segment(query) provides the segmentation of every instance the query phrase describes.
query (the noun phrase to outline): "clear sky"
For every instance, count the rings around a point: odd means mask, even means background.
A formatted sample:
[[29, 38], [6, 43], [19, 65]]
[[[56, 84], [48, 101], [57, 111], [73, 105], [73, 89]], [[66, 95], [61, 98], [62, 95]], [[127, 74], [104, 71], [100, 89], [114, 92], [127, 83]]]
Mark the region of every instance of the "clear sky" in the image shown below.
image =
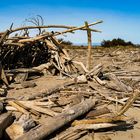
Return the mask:
[[[84, 21], [93, 22], [97, 20], [102, 20], [105, 22], [99, 25], [93, 27], [104, 32], [100, 33], [93, 33], [92, 38], [93, 42], [100, 42], [105, 39], [105, 40], [119, 37], [128, 41], [130, 40], [134, 43], [140, 43], [140, 0], [2, 0], [0, 3], [0, 31], [2, 31], [9, 27], [13, 21], [15, 27], [21, 26], [26, 18], [32, 17], [39, 14], [43, 17], [46, 25], [51, 24], [62, 24], [67, 25], [80, 26], [84, 24]], [[86, 32], [77, 32], [73, 35], [69, 34], [66, 38], [66, 40], [69, 40], [75, 43], [86, 43]]]

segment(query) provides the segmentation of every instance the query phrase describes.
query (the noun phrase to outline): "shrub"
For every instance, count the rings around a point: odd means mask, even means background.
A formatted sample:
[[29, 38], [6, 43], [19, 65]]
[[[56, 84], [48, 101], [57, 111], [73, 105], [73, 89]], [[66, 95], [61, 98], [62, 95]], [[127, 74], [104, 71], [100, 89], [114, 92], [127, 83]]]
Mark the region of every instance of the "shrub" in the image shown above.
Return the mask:
[[104, 47], [109, 47], [122, 46], [135, 46], [131, 41], [127, 42], [122, 39], [118, 38], [119, 39], [114, 39], [110, 41], [111, 40], [104, 40], [101, 42], [101, 46]]

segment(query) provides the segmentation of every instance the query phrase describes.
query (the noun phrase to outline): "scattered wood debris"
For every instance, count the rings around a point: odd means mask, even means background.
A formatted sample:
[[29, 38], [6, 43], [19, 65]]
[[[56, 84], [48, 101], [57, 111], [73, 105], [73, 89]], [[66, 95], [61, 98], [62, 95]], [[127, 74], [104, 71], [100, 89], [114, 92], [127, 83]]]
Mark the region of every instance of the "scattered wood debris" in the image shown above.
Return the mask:
[[[135, 116], [126, 116], [126, 112], [132, 107], [140, 107], [140, 90], [139, 86], [140, 80], [140, 74], [139, 70], [131, 71], [126, 70], [124, 66], [127, 63], [138, 63], [139, 59], [131, 59], [131, 62], [122, 60], [124, 59], [119, 50], [113, 51], [109, 50], [102, 53], [98, 49], [96, 54], [93, 53], [94, 58], [102, 58], [108, 61], [112, 60], [110, 65], [105, 65], [103, 62], [93, 66], [90, 61], [91, 57], [91, 31], [98, 32], [100, 31], [91, 29], [90, 26], [101, 23], [103, 21], [99, 21], [91, 24], [85, 23], [85, 25], [80, 27], [60, 26], [53, 25], [51, 26], [30, 26], [13, 29], [12, 28], [0, 33], [0, 56], [1, 60], [0, 71], [1, 84], [0, 91], [0, 138], [6, 138], [20, 140], [39, 140], [43, 139], [60, 140], [76, 140], [86, 135], [92, 139], [94, 139], [94, 133], [102, 131], [118, 130], [123, 127], [126, 129], [132, 128], [135, 124]], [[81, 59], [73, 58], [75, 52], [71, 51], [72, 55], [68, 53], [68, 52], [60, 42], [55, 38], [59, 35], [76, 31], [77, 30], [83, 30], [87, 31], [89, 44], [88, 47], [88, 52], [87, 67]], [[38, 84], [37, 80], [38, 78], [52, 76], [52, 78], [59, 79], [59, 83], [53, 83], [53, 87], [41, 89]], [[67, 30], [59, 32], [48, 32], [41, 30], [45, 28], [67, 28]], [[39, 29], [39, 34], [34, 37], [30, 37], [30, 29]], [[136, 52], [134, 52], [130, 55], [131, 51], [127, 52], [128, 56], [133, 58], [133, 56], [140, 53], [136, 48]], [[20, 96], [14, 96], [17, 91], [21, 91]], [[11, 97], [9, 94], [13, 89], [14, 91]], [[38, 87], [40, 91], [34, 93]], [[51, 80], [44, 81], [48, 84]], [[23, 95], [26, 90], [27, 94]], [[22, 30], [21, 34], [18, 33]], [[130, 81], [128, 85], [128, 80]]]

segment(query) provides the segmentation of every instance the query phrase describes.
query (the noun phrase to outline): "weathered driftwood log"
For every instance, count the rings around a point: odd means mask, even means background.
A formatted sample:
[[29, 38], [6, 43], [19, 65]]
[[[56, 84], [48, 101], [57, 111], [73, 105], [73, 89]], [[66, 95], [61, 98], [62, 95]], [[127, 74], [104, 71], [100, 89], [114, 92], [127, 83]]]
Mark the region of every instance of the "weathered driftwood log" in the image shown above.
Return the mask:
[[53, 64], [49, 63], [46, 63], [42, 64], [36, 67], [30, 68], [21, 68], [17, 69], [5, 70], [6, 73], [26, 73], [39, 72], [43, 70], [44, 69], [49, 69], [49, 67]]
[[39, 93], [34, 95], [29, 96], [28, 99], [29, 100], [35, 99], [37, 97], [43, 97], [47, 95], [50, 95], [59, 91], [63, 89], [68, 86], [76, 84], [84, 83], [88, 82], [86, 81], [86, 77], [84, 76], [78, 76], [77, 78], [71, 79], [68, 81], [67, 81], [64, 83], [60, 85], [56, 85], [56, 86], [52, 88], [42, 92], [43, 93]]
[[[112, 83], [106, 83], [105, 87], [106, 86], [108, 88], [115, 89], [119, 90], [117, 91], [131, 92], [134, 90], [129, 86], [126, 85], [118, 79], [115, 75], [111, 73], [112, 74], [108, 74], [105, 76], [108, 76]], [[115, 85], [115, 88], [114, 87]]]
[[[6, 75], [7, 73], [27, 73], [28, 71], [30, 74], [31, 72], [39, 72], [37, 69], [33, 69], [34, 67], [33, 68], [19, 68], [19, 69], [11, 69], [11, 70], [5, 70], [6, 73]], [[35, 68], [37, 68], [35, 67]], [[44, 64], [43, 64], [44, 65]]]
[[11, 139], [14, 140], [12, 139], [16, 139], [24, 134], [24, 133], [28, 131], [32, 128], [36, 126], [36, 124], [29, 116], [23, 115], [22, 115], [18, 121], [16, 121], [10, 126], [6, 129], [6, 132]]
[[60, 128], [73, 120], [78, 117], [84, 114], [90, 110], [90, 109], [94, 107], [95, 103], [95, 100], [91, 99], [88, 99], [66, 110], [62, 113], [52, 118], [48, 119], [46, 119], [46, 124], [42, 125], [39, 126], [33, 129], [26, 133], [22, 136], [19, 138], [17, 139], [20, 140], [40, 140], [47, 137], [49, 135]]
[[95, 90], [96, 90], [99, 95], [110, 101], [117, 102], [123, 105], [125, 104], [125, 102], [121, 100], [119, 100], [109, 96], [109, 92], [111, 92], [107, 90], [103, 88], [101, 88], [103, 87], [94, 81], [90, 82], [89, 80], [88, 83], [89, 87], [90, 87]]
[[3, 113], [5, 114], [1, 114], [0, 117], [0, 139], [1, 139], [3, 135], [3, 131], [10, 125], [13, 123], [14, 119], [11, 113]]
[[[21, 68], [17, 69], [5, 70], [7, 78], [8, 77], [12, 76], [11, 77], [17, 82], [15, 83], [23, 83], [24, 80], [25, 82], [28, 78], [29, 73], [36, 73], [41, 74], [45, 71], [44, 70], [46, 71], [44, 72], [49, 71], [49, 68], [52, 64], [48, 62], [49, 63], [42, 64], [36, 67], [28, 68]], [[33, 87], [29, 85], [29, 84], [25, 87], [31, 87]]]

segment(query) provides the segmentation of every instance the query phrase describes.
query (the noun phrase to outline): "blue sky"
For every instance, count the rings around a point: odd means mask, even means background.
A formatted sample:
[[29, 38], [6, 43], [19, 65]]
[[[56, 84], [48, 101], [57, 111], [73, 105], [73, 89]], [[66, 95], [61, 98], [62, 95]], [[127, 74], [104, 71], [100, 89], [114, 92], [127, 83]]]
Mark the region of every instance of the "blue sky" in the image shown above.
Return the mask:
[[[10, 26], [13, 21], [15, 27], [23, 25], [23, 21], [27, 18], [32, 17], [39, 14], [43, 17], [46, 25], [51, 24], [59, 24], [79, 26], [83, 25], [84, 21], [93, 22], [100, 19], [104, 21], [104, 23], [93, 27], [96, 29], [102, 30], [102, 33], [93, 33], [92, 38], [93, 42], [100, 42], [105, 39], [105, 40], [119, 37], [124, 39], [127, 41], [131, 41], [135, 43], [140, 43], [140, 1], [138, 0], [83, 0], [5, 0], [0, 2], [0, 31], [4, 30]], [[74, 34], [69, 34], [65, 39], [71, 41], [75, 43], [86, 43], [87, 39], [86, 38], [86, 32], [79, 31]]]

